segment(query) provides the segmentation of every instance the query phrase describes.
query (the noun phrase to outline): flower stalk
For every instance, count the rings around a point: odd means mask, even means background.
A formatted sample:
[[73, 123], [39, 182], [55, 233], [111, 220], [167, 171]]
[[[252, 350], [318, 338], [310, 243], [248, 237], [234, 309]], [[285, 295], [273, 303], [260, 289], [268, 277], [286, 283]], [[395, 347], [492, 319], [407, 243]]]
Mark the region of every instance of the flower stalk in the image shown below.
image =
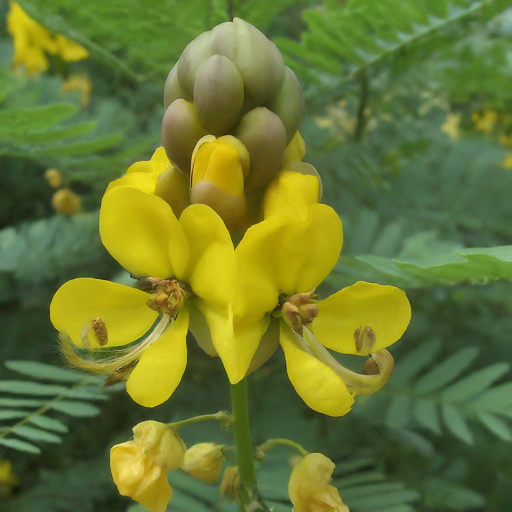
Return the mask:
[[231, 385], [231, 394], [233, 415], [234, 419], [235, 439], [237, 451], [238, 479], [239, 483], [237, 489], [237, 500], [240, 512], [246, 512], [260, 510], [270, 512], [260, 495], [258, 490], [257, 483], [250, 432], [247, 391], [247, 377], [235, 385]]

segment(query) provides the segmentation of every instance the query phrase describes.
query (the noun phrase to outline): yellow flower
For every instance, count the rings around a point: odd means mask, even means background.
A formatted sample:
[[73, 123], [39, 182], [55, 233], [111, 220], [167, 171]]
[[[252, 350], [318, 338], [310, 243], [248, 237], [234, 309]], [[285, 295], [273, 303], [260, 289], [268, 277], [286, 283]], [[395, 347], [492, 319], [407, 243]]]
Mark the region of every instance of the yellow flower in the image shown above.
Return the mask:
[[69, 215], [75, 215], [81, 211], [81, 200], [79, 196], [71, 190], [67, 188], [63, 188], [54, 193], [52, 200], [52, 205], [57, 213]]
[[198, 479], [208, 483], [213, 483], [217, 482], [222, 472], [224, 457], [224, 446], [211, 442], [197, 443], [187, 450], [181, 469], [188, 474]]
[[[122, 380], [129, 375], [126, 387], [129, 394], [137, 403], [149, 407], [157, 406], [169, 398], [181, 380], [187, 361], [186, 338], [190, 316], [206, 326], [212, 350], [221, 357], [232, 384], [243, 378], [236, 363], [232, 323], [231, 295], [234, 261], [233, 244], [224, 223], [212, 209], [204, 205], [192, 205], [184, 210], [178, 221], [169, 205], [159, 197], [128, 186], [119, 186], [110, 189], [104, 196], [100, 213], [100, 233], [104, 246], [120, 264], [149, 287], [149, 292], [101, 280], [82, 278], [67, 282], [55, 294], [50, 307], [51, 320], [55, 328], [62, 333], [62, 349], [72, 364], [90, 371], [107, 374], [107, 384]], [[107, 352], [107, 360], [87, 361], [75, 354], [73, 345], [95, 351], [114, 348]]]
[[505, 159], [502, 163], [502, 166], [506, 169], [512, 169], [512, 154], [508, 154]]
[[163, 147], [159, 147], [153, 154], [150, 160], [137, 162], [131, 165], [128, 169], [126, 175], [110, 183], [107, 188], [107, 192], [117, 187], [125, 186], [135, 188], [149, 194], [156, 195], [165, 200], [171, 207], [176, 217], [179, 217], [184, 209], [190, 204], [189, 195], [189, 187], [188, 178], [179, 172], [177, 168], [170, 163]]
[[63, 93], [75, 91], [80, 91], [80, 101], [81, 105], [85, 107], [89, 105], [92, 89], [92, 85], [90, 79], [85, 75], [72, 75], [62, 84], [61, 88], [61, 92]]
[[475, 130], [484, 132], [489, 133], [493, 130], [498, 121], [498, 113], [494, 111], [485, 111], [480, 113], [476, 112], [472, 114], [471, 118], [474, 124]]
[[0, 463], [0, 502], [3, 498], [7, 498], [11, 495], [13, 488], [19, 486], [20, 482], [18, 476], [14, 472], [12, 468], [12, 463], [8, 460], [2, 460]]
[[332, 478], [332, 473], [335, 466], [333, 462], [322, 454], [318, 453], [311, 453], [304, 457], [294, 468], [289, 483], [289, 496], [292, 503], [294, 505], [293, 512], [349, 512], [348, 508], [342, 501], [338, 491], [335, 487], [328, 485]]
[[[238, 363], [243, 374], [248, 369], [264, 334], [273, 331], [272, 336], [276, 345], [278, 337], [285, 354], [289, 378], [298, 393], [308, 406], [316, 411], [333, 416], [340, 416], [348, 413], [354, 401], [353, 395], [372, 393], [384, 385], [392, 370], [392, 358], [384, 349], [402, 336], [410, 320], [411, 310], [405, 293], [394, 287], [362, 282], [358, 282], [319, 302], [313, 292], [336, 264], [342, 245], [342, 226], [338, 216], [329, 206], [318, 204], [318, 185], [316, 176], [283, 171], [268, 189], [265, 200], [265, 220], [249, 228], [236, 250], [236, 290], [233, 302]], [[344, 354], [372, 355], [379, 368], [379, 375], [359, 375], [349, 371], [335, 361], [325, 347]], [[266, 346], [267, 355], [273, 351]]]
[[447, 115], [445, 123], [441, 127], [441, 131], [447, 135], [448, 135], [451, 140], [457, 140], [460, 135], [460, 131], [461, 113], [451, 113]]
[[30, 76], [34, 76], [47, 70], [49, 65], [47, 54], [57, 54], [65, 61], [77, 61], [88, 57], [88, 51], [83, 47], [61, 35], [54, 36], [50, 31], [29, 17], [16, 2], [10, 2], [10, 10], [7, 16], [7, 27], [14, 41], [13, 69], [17, 69], [23, 65]]
[[186, 448], [178, 433], [166, 425], [155, 421], [144, 421], [133, 428], [134, 436], [133, 440], [113, 446], [110, 453], [110, 465], [113, 478], [121, 495], [130, 497], [141, 504], [151, 512], [164, 512], [172, 496], [172, 490], [168, 482], [166, 473], [179, 468], [182, 464]]
[[63, 183], [63, 177], [61, 173], [56, 169], [47, 169], [44, 175], [49, 184], [52, 188], [59, 188]]

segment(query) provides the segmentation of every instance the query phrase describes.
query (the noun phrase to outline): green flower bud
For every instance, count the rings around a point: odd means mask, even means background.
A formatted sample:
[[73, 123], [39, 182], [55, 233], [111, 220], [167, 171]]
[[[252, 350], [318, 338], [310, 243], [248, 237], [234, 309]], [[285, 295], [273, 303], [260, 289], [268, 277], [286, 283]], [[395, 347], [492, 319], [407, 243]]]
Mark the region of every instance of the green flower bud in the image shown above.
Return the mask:
[[282, 88], [285, 76], [285, 68], [283, 58], [276, 46], [261, 32], [250, 24], [239, 18], [234, 18], [233, 23], [235, 27], [236, 41], [236, 56], [235, 61], [244, 81], [245, 99], [248, 106], [266, 105], [274, 99]]
[[244, 90], [242, 78], [234, 63], [222, 55], [213, 55], [201, 64], [197, 70], [194, 88], [194, 101], [200, 120], [208, 132], [217, 135], [222, 135], [228, 132], [239, 120], [241, 114], [244, 98]]
[[166, 110], [170, 104], [174, 102], [176, 99], [183, 98], [183, 93], [180, 87], [178, 79], [178, 64], [175, 64], [169, 73], [164, 86], [164, 109]]
[[213, 28], [211, 32], [211, 43], [215, 53], [226, 57], [233, 62], [235, 62], [236, 56], [236, 39], [235, 26], [233, 22], [225, 22]]
[[195, 77], [197, 70], [201, 63], [215, 53], [211, 41], [211, 31], [201, 34], [188, 45], [183, 52], [178, 62], [178, 74], [179, 84], [183, 94], [183, 98], [192, 101], [194, 88]]
[[245, 188], [247, 192], [263, 187], [271, 181], [278, 171], [281, 165], [286, 143], [286, 132], [283, 124], [278, 116], [266, 108], [259, 107], [249, 112], [243, 117], [234, 134], [246, 147], [250, 156], [250, 172], [245, 182]]
[[187, 174], [190, 172], [192, 154], [195, 146], [201, 137], [207, 134], [199, 119], [195, 106], [184, 99], [177, 99], [166, 110], [162, 123], [162, 142], [168, 157], [181, 171]]
[[282, 88], [278, 95], [269, 106], [269, 109], [279, 116], [285, 127], [286, 131], [286, 145], [290, 142], [297, 131], [304, 108], [304, 98], [301, 87], [295, 74], [290, 68], [286, 67], [285, 77]]

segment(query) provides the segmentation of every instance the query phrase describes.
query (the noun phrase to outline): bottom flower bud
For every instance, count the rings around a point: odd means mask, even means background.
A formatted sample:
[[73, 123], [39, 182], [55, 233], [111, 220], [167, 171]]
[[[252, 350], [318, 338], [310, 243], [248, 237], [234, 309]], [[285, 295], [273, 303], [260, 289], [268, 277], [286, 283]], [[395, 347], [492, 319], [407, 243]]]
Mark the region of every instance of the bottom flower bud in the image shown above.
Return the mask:
[[197, 443], [186, 451], [184, 460], [181, 469], [188, 474], [198, 479], [208, 483], [213, 483], [217, 482], [222, 472], [224, 457], [224, 446], [211, 442]]
[[293, 512], [349, 512], [348, 508], [343, 502], [337, 489], [329, 484], [332, 479], [332, 475], [335, 465], [331, 460], [322, 454], [318, 453], [312, 453], [305, 456], [294, 468], [290, 478], [288, 490], [290, 499], [294, 507]]
[[113, 478], [121, 495], [130, 497], [145, 507], [151, 512], [164, 512], [172, 495], [172, 490], [168, 482], [166, 473], [179, 468], [183, 461], [186, 448], [178, 433], [163, 423], [152, 421], [144, 421], [133, 428], [134, 436], [133, 440], [113, 446], [110, 453], [110, 465]]

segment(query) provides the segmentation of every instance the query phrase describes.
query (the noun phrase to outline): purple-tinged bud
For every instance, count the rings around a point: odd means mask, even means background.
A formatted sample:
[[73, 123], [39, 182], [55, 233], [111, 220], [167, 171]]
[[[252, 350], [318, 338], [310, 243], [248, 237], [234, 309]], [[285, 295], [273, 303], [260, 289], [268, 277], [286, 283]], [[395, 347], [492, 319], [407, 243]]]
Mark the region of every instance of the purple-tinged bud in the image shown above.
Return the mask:
[[290, 68], [286, 67], [285, 77], [282, 88], [278, 95], [269, 106], [269, 109], [279, 116], [285, 127], [287, 136], [286, 141], [288, 145], [297, 132], [304, 108], [304, 98], [300, 84], [295, 74]]
[[233, 22], [235, 27], [236, 41], [236, 64], [243, 78], [247, 106], [266, 105], [278, 95], [284, 81], [285, 69], [283, 58], [276, 46], [261, 32], [255, 27], [239, 18], [235, 18]]
[[197, 70], [201, 63], [215, 53], [211, 41], [211, 30], [201, 34], [192, 41], [184, 50], [178, 62], [178, 74], [179, 84], [186, 100], [192, 101], [193, 97], [195, 77]]
[[226, 57], [219, 55], [213, 55], [201, 64], [197, 70], [194, 88], [194, 101], [200, 120], [208, 132], [218, 136], [228, 133], [239, 120], [244, 100], [244, 90], [242, 78], [235, 64]]
[[164, 111], [177, 99], [184, 97], [183, 92], [180, 87], [178, 79], [178, 62], [173, 67], [169, 73], [164, 86]]
[[170, 161], [186, 174], [190, 173], [192, 155], [197, 142], [207, 133], [201, 123], [194, 105], [183, 99], [177, 99], [166, 110], [162, 123], [162, 142]]
[[250, 172], [245, 183], [245, 191], [249, 192], [265, 186], [274, 178], [280, 168], [286, 144], [286, 132], [283, 124], [277, 115], [262, 106], [248, 112], [243, 118], [233, 134], [246, 146], [250, 156]]

